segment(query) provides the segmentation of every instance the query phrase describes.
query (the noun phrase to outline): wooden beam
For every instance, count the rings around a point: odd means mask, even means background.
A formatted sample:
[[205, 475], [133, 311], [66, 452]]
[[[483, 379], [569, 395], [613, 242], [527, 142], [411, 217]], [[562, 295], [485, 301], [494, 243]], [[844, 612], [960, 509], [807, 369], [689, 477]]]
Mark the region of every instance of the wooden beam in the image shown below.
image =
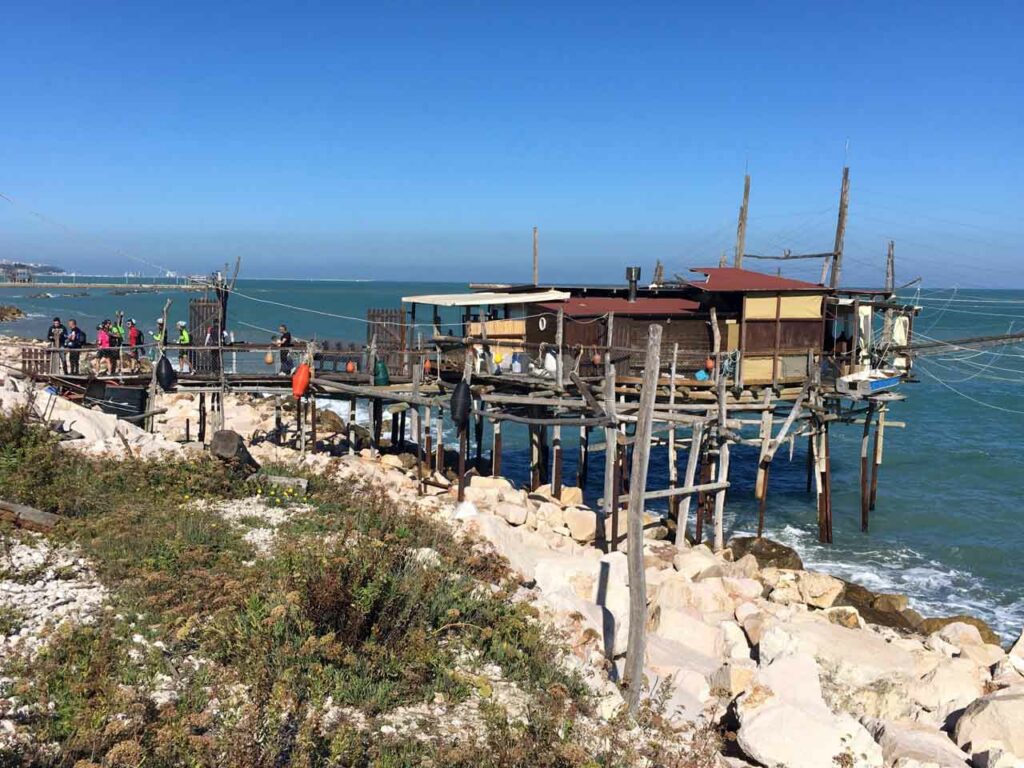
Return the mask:
[[747, 223], [750, 186], [751, 179], [749, 174], [745, 174], [744, 183], [744, 189], [742, 203], [739, 212], [735, 250], [734, 257], [734, 266], [742, 269], [745, 244]]
[[[704, 426], [703, 421], [693, 424], [686, 470], [684, 475], [683, 490], [695, 488], [694, 483], [698, 461], [700, 455]], [[676, 535], [676, 546], [682, 548], [685, 544], [685, 534], [688, 524], [688, 520], [691, 504], [691, 494], [687, 493], [683, 498], [683, 503], [678, 515]]]

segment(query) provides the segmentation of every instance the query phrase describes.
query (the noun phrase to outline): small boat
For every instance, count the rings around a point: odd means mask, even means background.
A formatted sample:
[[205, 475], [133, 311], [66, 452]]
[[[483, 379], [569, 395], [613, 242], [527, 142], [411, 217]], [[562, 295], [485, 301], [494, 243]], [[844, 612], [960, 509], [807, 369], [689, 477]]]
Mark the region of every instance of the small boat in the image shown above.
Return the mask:
[[836, 390], [842, 394], [858, 397], [873, 395], [898, 386], [901, 380], [901, 373], [894, 369], [870, 369], [842, 376], [836, 380]]

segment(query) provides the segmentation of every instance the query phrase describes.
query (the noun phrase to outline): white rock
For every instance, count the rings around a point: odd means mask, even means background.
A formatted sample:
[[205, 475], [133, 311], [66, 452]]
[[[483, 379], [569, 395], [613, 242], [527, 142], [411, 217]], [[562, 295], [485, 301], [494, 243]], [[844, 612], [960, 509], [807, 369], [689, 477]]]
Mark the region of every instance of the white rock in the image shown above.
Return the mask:
[[469, 488], [489, 489], [498, 491], [503, 493], [507, 491], [514, 491], [513, 487], [510, 481], [503, 477], [485, 476], [475, 475], [470, 478], [469, 483]]
[[962, 622], [953, 622], [946, 625], [937, 631], [938, 636], [947, 642], [956, 647], [961, 649], [968, 645], [980, 646], [985, 644], [981, 636], [980, 631], [973, 625]]
[[840, 580], [825, 574], [813, 572], [799, 572], [797, 582], [802, 602], [818, 608], [830, 608], [845, 588]]
[[518, 526], [526, 523], [527, 517], [527, 509], [523, 506], [508, 502], [499, 502], [495, 509], [495, 513], [500, 517], [504, 519], [511, 525]]
[[674, 565], [677, 571], [688, 578], [692, 579], [706, 569], [719, 563], [710, 549], [705, 545], [701, 544], [677, 554], [674, 560]]
[[762, 765], [792, 768], [827, 768], [835, 765], [841, 759], [854, 768], [879, 768], [883, 765], [881, 749], [859, 723], [847, 715], [834, 715], [825, 705], [818, 680], [816, 664], [809, 655], [799, 654], [778, 659], [758, 673], [750, 690], [739, 697], [737, 709], [741, 725], [737, 741], [744, 754]]
[[1020, 674], [1024, 675], [1024, 631], [1023, 631], [1010, 650], [1008, 654], [1009, 661]]
[[570, 507], [564, 510], [564, 522], [574, 540], [586, 543], [594, 541], [597, 533], [597, 516], [593, 510], [577, 507]]
[[908, 691], [909, 697], [917, 704], [932, 713], [936, 724], [943, 725], [948, 716], [968, 705], [983, 693], [984, 687], [976, 666], [967, 659], [950, 659], [943, 661], [931, 672], [926, 675], [919, 681], [911, 684]]
[[656, 625], [654, 632], [657, 636], [674, 641], [704, 656], [719, 660], [723, 653], [723, 636], [721, 630], [704, 623], [696, 611], [665, 608], [660, 608], [656, 613]]
[[886, 767], [895, 766], [900, 760], [907, 761], [912, 760], [922, 764], [933, 764], [940, 768], [961, 768], [966, 765], [967, 755], [960, 750], [945, 733], [934, 727], [908, 720], [896, 721], [877, 719], [866, 719], [863, 724], [881, 746]]
[[1016, 686], [991, 693], [978, 699], [969, 705], [956, 724], [955, 735], [957, 744], [974, 755], [995, 749], [999, 749], [1024, 759], [1024, 686]]

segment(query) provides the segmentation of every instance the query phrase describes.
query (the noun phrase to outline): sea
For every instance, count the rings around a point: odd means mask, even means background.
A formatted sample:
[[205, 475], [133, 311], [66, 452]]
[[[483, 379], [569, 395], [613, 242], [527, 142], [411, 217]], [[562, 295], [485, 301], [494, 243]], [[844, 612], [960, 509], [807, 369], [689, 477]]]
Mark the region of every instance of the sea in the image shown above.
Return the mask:
[[[888, 417], [907, 426], [887, 429], [877, 502], [868, 534], [860, 531], [859, 480], [860, 426], [836, 426], [832, 432], [834, 545], [818, 544], [814, 495], [805, 492], [805, 441], [799, 441], [792, 457], [784, 446], [772, 467], [767, 513], [767, 535], [796, 548], [809, 566], [878, 590], [908, 594], [912, 606], [925, 615], [973, 614], [987, 620], [1007, 641], [1018, 637], [1024, 623], [1024, 343], [977, 350], [948, 347], [943, 353], [919, 359], [915, 364], [916, 382], [900, 385], [906, 400], [892, 404]], [[278, 325], [285, 322], [296, 337], [366, 342], [366, 309], [397, 307], [403, 296], [465, 290], [465, 284], [414, 282], [240, 279], [229, 304], [229, 326], [238, 341], [269, 342]], [[14, 304], [29, 314], [25, 318], [0, 325], [0, 334], [43, 337], [52, 317], [76, 318], [92, 340], [96, 324], [120, 311], [150, 330], [169, 297], [169, 320], [187, 319], [188, 294], [168, 280], [156, 292], [116, 294], [110, 289], [70, 289], [28, 286], [0, 289], [0, 304]], [[914, 327], [916, 339], [960, 339], [1024, 331], [1024, 291], [938, 289], [909, 292], [901, 298], [923, 307]], [[756, 456], [753, 448], [734, 448], [727, 506], [727, 535], [745, 535], [756, 531], [757, 507], [752, 494]], [[524, 481], [529, 469], [525, 427], [504, 429], [503, 471], [514, 480]], [[564, 477], [576, 477], [576, 430], [563, 430]], [[665, 448], [652, 453], [649, 488], [663, 487], [667, 476]], [[593, 461], [588, 479], [588, 498], [601, 493], [603, 461]], [[109, 282], [119, 279], [79, 277], [75, 279]]]

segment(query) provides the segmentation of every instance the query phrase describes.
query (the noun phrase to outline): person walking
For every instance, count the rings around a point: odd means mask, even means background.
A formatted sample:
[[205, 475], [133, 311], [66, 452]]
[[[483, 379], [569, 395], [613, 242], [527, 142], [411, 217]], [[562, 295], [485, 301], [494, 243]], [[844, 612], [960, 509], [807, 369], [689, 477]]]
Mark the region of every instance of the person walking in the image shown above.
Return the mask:
[[179, 333], [177, 344], [182, 347], [179, 351], [179, 372], [183, 372], [192, 373], [188, 350], [184, 349], [191, 344], [191, 337], [185, 321], [178, 321], [176, 325]]
[[65, 336], [64, 345], [66, 349], [70, 350], [67, 354], [68, 373], [72, 375], [80, 375], [80, 361], [81, 353], [79, 350], [86, 344], [86, 334], [79, 328], [75, 319], [69, 319], [68, 324], [67, 332]]
[[[66, 330], [59, 317], [54, 317], [51, 326], [48, 330], [47, 339], [51, 348], [59, 350], [64, 347], [66, 336]], [[50, 369], [52, 373], [67, 373], [67, 363], [63, 354], [59, 351], [52, 353]]]
[[290, 350], [293, 345], [292, 336], [286, 325], [282, 324], [279, 327], [279, 337], [273, 342], [280, 350], [280, 366], [279, 375], [291, 375], [293, 365]]
[[126, 335], [123, 323], [123, 312], [116, 312], [114, 323], [108, 322], [108, 331], [110, 337], [112, 352], [112, 357], [117, 371], [123, 372], [125, 362], [123, 357], [124, 353], [124, 347]]
[[164, 322], [162, 318], [156, 318], [156, 329], [150, 332], [153, 340], [154, 345], [152, 359], [155, 363], [161, 353], [161, 349], [166, 343], [166, 335], [164, 326]]

